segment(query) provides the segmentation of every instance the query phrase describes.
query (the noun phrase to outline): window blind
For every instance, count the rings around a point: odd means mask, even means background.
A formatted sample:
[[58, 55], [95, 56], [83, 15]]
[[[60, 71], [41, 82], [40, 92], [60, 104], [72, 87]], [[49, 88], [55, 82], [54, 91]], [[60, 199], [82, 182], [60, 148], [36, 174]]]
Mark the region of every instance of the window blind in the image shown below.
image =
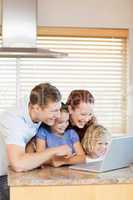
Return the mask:
[[98, 122], [101, 123], [109, 129], [113, 133], [121, 134], [126, 132], [127, 126], [127, 94], [128, 78], [127, 55], [127, 38], [123, 38], [79, 37], [66, 37], [46, 36], [44, 37], [38, 37], [37, 44], [38, 47], [48, 48], [57, 51], [66, 52], [70, 55], [65, 58], [58, 59], [48, 58], [42, 59], [34, 58], [8, 59], [0, 58], [0, 90], [2, 95], [0, 95], [0, 111], [8, 107], [13, 103], [15, 103], [21, 97], [29, 94], [30, 90], [37, 84], [43, 82], [49, 82], [57, 87], [61, 92], [64, 103], [72, 89], [88, 89], [95, 96], [95, 114], [98, 119]]

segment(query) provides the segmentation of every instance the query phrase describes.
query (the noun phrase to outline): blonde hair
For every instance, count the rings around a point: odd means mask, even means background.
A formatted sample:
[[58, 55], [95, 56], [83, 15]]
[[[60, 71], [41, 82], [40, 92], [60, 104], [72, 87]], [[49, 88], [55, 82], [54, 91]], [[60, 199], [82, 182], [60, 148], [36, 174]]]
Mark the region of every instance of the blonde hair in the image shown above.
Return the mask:
[[108, 136], [109, 140], [111, 140], [111, 135], [109, 131], [103, 126], [98, 124], [93, 124], [89, 127], [88, 127], [83, 138], [81, 142], [82, 145], [84, 150], [88, 155], [92, 153], [94, 146], [96, 143], [96, 141], [103, 137]]

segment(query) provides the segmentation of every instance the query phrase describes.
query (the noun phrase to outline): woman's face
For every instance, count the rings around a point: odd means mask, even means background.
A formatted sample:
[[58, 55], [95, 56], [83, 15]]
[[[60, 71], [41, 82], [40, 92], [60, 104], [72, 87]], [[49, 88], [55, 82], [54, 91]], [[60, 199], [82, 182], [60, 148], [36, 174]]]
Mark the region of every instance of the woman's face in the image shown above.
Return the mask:
[[93, 115], [93, 108], [94, 104], [92, 104], [88, 103], [82, 102], [73, 110], [72, 108], [69, 104], [68, 108], [69, 110], [71, 123], [79, 128], [83, 128], [86, 124], [89, 120], [90, 121]]

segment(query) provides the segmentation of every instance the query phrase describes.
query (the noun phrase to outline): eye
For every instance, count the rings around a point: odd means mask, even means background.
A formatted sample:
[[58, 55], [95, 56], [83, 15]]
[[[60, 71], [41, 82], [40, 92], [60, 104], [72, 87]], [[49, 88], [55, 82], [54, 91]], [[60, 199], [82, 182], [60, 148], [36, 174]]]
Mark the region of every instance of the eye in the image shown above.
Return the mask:
[[58, 109], [54, 109], [56, 110], [52, 110], [49, 112], [53, 113], [60, 112], [60, 110]]
[[84, 116], [88, 115], [83, 113], [80, 115]]
[[81, 113], [82, 116], [92, 116], [92, 113]]
[[99, 145], [100, 145], [104, 144], [101, 142], [96, 143]]

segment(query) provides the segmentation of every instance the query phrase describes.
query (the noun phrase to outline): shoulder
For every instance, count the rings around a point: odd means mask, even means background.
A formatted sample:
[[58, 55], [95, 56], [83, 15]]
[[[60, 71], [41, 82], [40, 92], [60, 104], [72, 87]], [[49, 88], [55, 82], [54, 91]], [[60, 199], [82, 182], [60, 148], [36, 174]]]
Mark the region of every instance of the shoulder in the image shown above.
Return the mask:
[[77, 136], [77, 132], [72, 128], [68, 129], [64, 132], [67, 134], [71, 135], [72, 134], [76, 134]]
[[48, 134], [49, 132], [50, 134], [50, 130], [46, 127], [42, 126], [40, 126], [38, 130], [38, 132], [43, 132]]
[[47, 127], [43, 126], [40, 126], [37, 132], [36, 137], [44, 139], [42, 138], [45, 138], [46, 139], [48, 135], [52, 134], [51, 133], [50, 131]]
[[6, 110], [1, 114], [0, 119], [0, 123], [8, 127], [9, 124], [10, 127], [14, 125], [14, 122], [17, 128], [17, 124], [19, 127], [21, 123], [22, 124], [24, 125], [25, 124], [23, 119], [24, 117], [24, 112], [28, 107], [28, 100], [22, 99], [20, 99], [17, 105], [14, 105], [7, 110]]
[[79, 140], [79, 137], [77, 133], [74, 129], [68, 129], [67, 132], [66, 130], [64, 134], [68, 136], [71, 140], [75, 141], [76, 139], [76, 141]]
[[50, 127], [47, 125], [43, 123], [42, 123], [39, 128], [38, 131], [48, 133], [46, 134], [51, 133]]
[[6, 128], [10, 130], [18, 131], [18, 130], [20, 131], [26, 128], [27, 126], [24, 120], [23, 121], [23, 117], [19, 116], [15, 111], [16, 110], [12, 110], [12, 112], [8, 111], [10, 112], [6, 112], [2, 114], [4, 115], [1, 115], [0, 122], [0, 124], [4, 126]]

